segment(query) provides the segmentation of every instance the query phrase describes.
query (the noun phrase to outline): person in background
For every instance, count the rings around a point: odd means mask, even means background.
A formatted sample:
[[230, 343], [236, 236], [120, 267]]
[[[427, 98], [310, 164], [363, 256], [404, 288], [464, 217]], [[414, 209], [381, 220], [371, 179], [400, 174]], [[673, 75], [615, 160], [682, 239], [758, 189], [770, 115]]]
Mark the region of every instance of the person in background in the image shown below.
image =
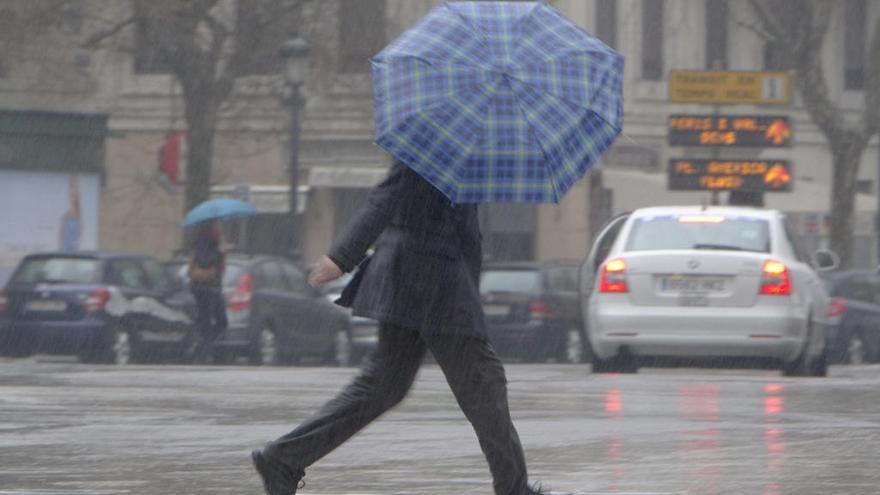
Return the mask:
[[75, 252], [79, 250], [82, 231], [81, 209], [80, 200], [79, 182], [77, 174], [72, 174], [69, 179], [68, 190], [69, 208], [61, 217], [59, 236], [59, 247], [61, 251], [70, 252]]
[[225, 267], [225, 254], [221, 248], [222, 237], [219, 220], [210, 220], [200, 226], [194, 242], [192, 254], [189, 259], [187, 275], [190, 281], [190, 287], [197, 306], [197, 324], [198, 338], [193, 357], [196, 362], [204, 363], [210, 360], [212, 342], [227, 328], [226, 306], [222, 292], [222, 283]]

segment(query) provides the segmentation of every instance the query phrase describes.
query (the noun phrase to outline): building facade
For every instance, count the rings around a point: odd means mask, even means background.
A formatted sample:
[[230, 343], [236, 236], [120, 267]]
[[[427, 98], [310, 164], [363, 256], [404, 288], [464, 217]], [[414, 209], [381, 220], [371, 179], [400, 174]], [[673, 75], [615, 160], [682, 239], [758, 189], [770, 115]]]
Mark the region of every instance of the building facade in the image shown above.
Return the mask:
[[[673, 114], [696, 114], [787, 115], [793, 124], [793, 146], [783, 149], [723, 150], [723, 158], [787, 159], [795, 166], [794, 192], [766, 195], [767, 206], [791, 212], [814, 245], [819, 246], [827, 232], [825, 216], [830, 207], [831, 157], [826, 141], [807, 115], [798, 96], [786, 106], [741, 105], [719, 108], [668, 101], [668, 71], [717, 69], [751, 71], [784, 69], [774, 49], [751, 32], [746, 3], [717, 0], [556, 0], [550, 3], [625, 55], [625, 130], [596, 171], [576, 186], [559, 205], [487, 205], [481, 212], [488, 259], [582, 259], [594, 232], [608, 216], [643, 206], [709, 202], [708, 192], [669, 192], [666, 183], [667, 162], [672, 158], [710, 156], [706, 150], [667, 145], [667, 118]], [[128, 2], [74, 1], [56, 26], [0, 64], [0, 109], [106, 115], [107, 122], [97, 241], [100, 248], [142, 251], [165, 258], [182, 248], [181, 220], [184, 210], [182, 187], [160, 170], [160, 156], [174, 158], [175, 134], [186, 130], [180, 88], [132, 25], [95, 47], [84, 48], [81, 41], [104, 28], [108, 18], [125, 19], [132, 10]], [[303, 90], [305, 102], [299, 148], [303, 259], [308, 262], [324, 252], [390, 165], [389, 157], [375, 146], [368, 58], [436, 5], [438, 0], [325, 0], [309, 3], [297, 30], [310, 42], [311, 71]], [[283, 98], [283, 81], [278, 64], [269, 61], [272, 50], [262, 50], [267, 61], [264, 72], [240, 79], [218, 123], [212, 183], [214, 195], [243, 195], [255, 203], [262, 214], [230, 229], [230, 237], [246, 250], [277, 251], [286, 244], [288, 211], [289, 113]], [[854, 120], [864, 102], [865, 48], [880, 10], [876, 0], [835, 1], [834, 17], [822, 52], [832, 98]], [[856, 264], [868, 266], [876, 259], [874, 217], [877, 207], [878, 154], [875, 138], [863, 156], [857, 210]], [[186, 181], [185, 163], [178, 159], [179, 181]], [[852, 27], [859, 17], [865, 22], [861, 36]], [[235, 0], [220, 2], [234, 16]], [[280, 31], [278, 46], [290, 31]]]

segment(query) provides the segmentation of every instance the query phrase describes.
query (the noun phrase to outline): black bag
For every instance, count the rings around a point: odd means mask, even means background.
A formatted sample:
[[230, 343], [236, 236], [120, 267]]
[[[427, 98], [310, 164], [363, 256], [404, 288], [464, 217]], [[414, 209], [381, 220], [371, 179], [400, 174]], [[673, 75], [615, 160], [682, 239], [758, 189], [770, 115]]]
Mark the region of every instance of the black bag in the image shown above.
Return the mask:
[[343, 290], [339, 297], [333, 302], [341, 307], [351, 308], [364, 275], [369, 264], [373, 256], [369, 256], [363, 260], [357, 268], [352, 278]]

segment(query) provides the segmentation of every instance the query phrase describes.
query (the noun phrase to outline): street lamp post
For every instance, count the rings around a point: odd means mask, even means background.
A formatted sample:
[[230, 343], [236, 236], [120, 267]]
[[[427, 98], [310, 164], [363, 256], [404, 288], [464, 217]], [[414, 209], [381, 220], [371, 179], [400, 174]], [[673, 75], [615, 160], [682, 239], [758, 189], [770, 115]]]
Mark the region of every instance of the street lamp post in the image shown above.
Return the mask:
[[309, 47], [307, 42], [299, 36], [285, 41], [279, 49], [279, 54], [285, 61], [284, 73], [286, 94], [286, 101], [290, 109], [289, 162], [289, 210], [291, 230], [290, 236], [289, 253], [296, 258], [302, 255], [301, 229], [298, 211], [299, 165], [300, 113], [304, 103], [300, 90], [305, 79], [308, 68], [308, 58]]

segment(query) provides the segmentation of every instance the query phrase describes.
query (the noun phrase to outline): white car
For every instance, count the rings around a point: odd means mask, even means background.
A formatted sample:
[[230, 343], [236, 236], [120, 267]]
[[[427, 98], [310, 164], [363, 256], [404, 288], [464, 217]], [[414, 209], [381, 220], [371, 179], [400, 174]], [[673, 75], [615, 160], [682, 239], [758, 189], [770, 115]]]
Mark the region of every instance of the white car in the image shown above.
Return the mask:
[[581, 295], [595, 372], [635, 372], [644, 357], [677, 358], [758, 358], [778, 363], [786, 376], [826, 376], [825, 354], [825, 333], [828, 297], [815, 269], [833, 269], [837, 263], [834, 253], [822, 250], [811, 257], [803, 252], [783, 212], [750, 207], [649, 207], [613, 219], [599, 235], [581, 269]]

